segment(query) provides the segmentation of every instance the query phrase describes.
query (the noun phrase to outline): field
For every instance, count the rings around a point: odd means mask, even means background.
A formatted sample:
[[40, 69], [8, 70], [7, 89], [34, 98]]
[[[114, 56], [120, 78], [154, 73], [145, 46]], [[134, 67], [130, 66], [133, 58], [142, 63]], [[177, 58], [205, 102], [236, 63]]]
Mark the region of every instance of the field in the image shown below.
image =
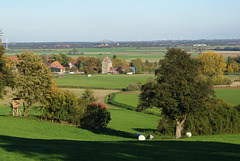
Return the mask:
[[[240, 89], [215, 89], [217, 98], [220, 98], [224, 100], [224, 102], [229, 103], [235, 105], [240, 105]], [[139, 93], [135, 92], [127, 94], [121, 93], [116, 95], [115, 100], [115, 101], [129, 105], [137, 107], [136, 106], [138, 105]], [[154, 108], [153, 109], [149, 109], [148, 111], [145, 112], [157, 112], [158, 110]]]
[[[223, 160], [240, 161], [240, 134], [203, 136], [194, 136], [190, 138], [175, 140], [173, 138], [159, 135], [156, 131], [160, 116], [148, 114], [120, 108], [114, 108], [108, 104], [108, 109], [111, 113], [111, 120], [107, 130], [90, 130], [81, 128], [74, 126], [44, 121], [41, 121], [35, 117], [26, 118], [22, 117], [13, 117], [9, 116], [10, 112], [9, 103], [13, 97], [10, 92], [4, 99], [0, 101], [0, 160], [25, 160], [23, 161], [34, 160], [104, 160], [108, 161], [117, 160], [165, 160], [175, 160], [179, 161], [184, 160], [207, 160], [215, 161]], [[108, 89], [120, 89], [124, 88], [131, 82], [140, 82], [145, 83], [148, 79], [152, 79], [155, 75], [145, 74], [138, 75], [92, 75], [92, 77], [87, 77], [84, 75], [67, 75], [62, 78], [57, 78], [57, 85], [67, 87], [62, 90], [69, 90], [79, 96], [81, 95], [84, 89], [78, 88], [103, 88], [108, 90], [93, 89], [95, 97], [97, 97], [99, 102], [104, 102], [104, 97], [108, 94], [120, 91]], [[225, 101], [235, 104], [240, 104], [240, 89], [216, 89], [217, 96], [221, 98], [225, 98]], [[135, 106], [137, 103], [138, 94], [134, 93], [132, 94], [119, 94], [116, 100]], [[155, 138], [150, 141], [137, 141], [136, 136], [139, 132], [146, 136], [152, 134]], [[33, 111], [32, 114], [38, 115], [38, 111]]]
[[[134, 59], [139, 58], [141, 58], [143, 61], [148, 60], [151, 62], [160, 61], [158, 60], [163, 59], [165, 54], [167, 50], [166, 47], [143, 47], [139, 48], [133, 47], [114, 47], [110, 48], [78, 48], [78, 53], [84, 53], [84, 55], [67, 55], [76, 58], [80, 56], [93, 56], [97, 58], [103, 58], [106, 56], [113, 57], [113, 55], [117, 55], [117, 57], [120, 57], [125, 59], [129, 62]], [[45, 55], [49, 56], [55, 54], [64, 53], [62, 54], [67, 54], [73, 48], [68, 48], [70, 49], [35, 49], [32, 51], [36, 54], [41, 55]], [[226, 60], [228, 56], [236, 56], [240, 54], [240, 51], [215, 51], [217, 52], [225, 57]], [[7, 52], [9, 56], [17, 55], [18, 54], [22, 53], [22, 52], [27, 49], [8, 49]], [[184, 49], [190, 50], [189, 53], [191, 53], [193, 57], [198, 57], [199, 52], [194, 49], [190, 47], [180, 47]], [[215, 47], [208, 46], [206, 51], [215, 48]]]
[[111, 129], [103, 131], [98, 131], [83, 129], [73, 126], [59, 124], [42, 121], [32, 118], [21, 118], [4, 116], [9, 113], [9, 108], [0, 107], [0, 159], [3, 160], [84, 160], [159, 160], [160, 157], [163, 160], [205, 160], [239, 160], [240, 156], [239, 152], [240, 148], [240, 134], [230, 135], [199, 136], [178, 140], [169, 139], [138, 142], [135, 135], [140, 132], [146, 135], [151, 133], [156, 129], [158, 118], [160, 117], [123, 109], [114, 109], [110, 110], [112, 119], [109, 126]]
[[64, 77], [62, 78], [58, 78], [56, 81], [57, 85], [61, 87], [63, 86], [66, 87], [84, 87], [91, 88], [112, 89], [120, 89], [125, 88], [127, 87], [129, 83], [136, 82], [134, 83], [140, 82], [144, 83], [149, 79], [153, 78], [155, 76], [152, 74], [148, 74], [128, 75], [101, 75], [96, 74], [89, 77], [88, 77], [85, 75], [64, 75]]

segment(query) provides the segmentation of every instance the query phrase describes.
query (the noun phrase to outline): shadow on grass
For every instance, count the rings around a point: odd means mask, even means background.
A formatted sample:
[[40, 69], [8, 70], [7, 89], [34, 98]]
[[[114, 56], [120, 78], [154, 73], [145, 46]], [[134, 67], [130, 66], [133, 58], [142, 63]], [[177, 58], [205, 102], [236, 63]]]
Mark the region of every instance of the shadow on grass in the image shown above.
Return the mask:
[[136, 135], [131, 133], [126, 132], [112, 129], [106, 128], [104, 129], [100, 129], [96, 130], [92, 129], [86, 129], [96, 134], [102, 134], [112, 136], [114, 136], [128, 138], [136, 138]]
[[134, 128], [134, 130], [135, 130], [142, 133], [147, 132], [145, 133], [149, 132], [153, 133], [158, 131], [155, 129], [147, 129], [143, 128], [145, 129], [139, 128]]
[[223, 160], [240, 161], [239, 149], [240, 151], [240, 145], [226, 143], [208, 142], [175, 141], [147, 141], [143, 142], [139, 141], [116, 141], [112, 142], [102, 141], [85, 141], [63, 140], [52, 140], [32, 139], [13, 137], [0, 135], [0, 153], [1, 151], [0, 159], [5, 160], [11, 160], [20, 156], [19, 160], [24, 160], [28, 159], [35, 160], [106, 160], [144, 160], [178, 160], [176, 161], [183, 160], [210, 160], [223, 161]]

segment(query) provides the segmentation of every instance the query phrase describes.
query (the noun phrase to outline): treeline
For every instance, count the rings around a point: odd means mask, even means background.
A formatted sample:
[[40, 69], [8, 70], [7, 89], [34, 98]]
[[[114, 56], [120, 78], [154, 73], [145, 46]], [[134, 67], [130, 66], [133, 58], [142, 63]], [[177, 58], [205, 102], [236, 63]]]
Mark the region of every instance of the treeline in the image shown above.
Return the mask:
[[[80, 56], [76, 59], [71, 58], [73, 57], [68, 56], [65, 54], [59, 53], [61, 54], [55, 54], [49, 57], [47, 56], [41, 56], [42, 59], [44, 63], [48, 65], [54, 61], [58, 61], [62, 66], [66, 67], [67, 72], [68, 71], [77, 71], [91, 74], [96, 73], [101, 73], [102, 71], [102, 63], [103, 59], [102, 58], [90, 57]], [[136, 73], [146, 72], [150, 72], [154, 73], [154, 72], [160, 65], [160, 61], [158, 62], [150, 62], [147, 60], [144, 62], [139, 58], [133, 60], [129, 63], [123, 58], [117, 57], [117, 55], [113, 55], [112, 59], [111, 57], [112, 65], [113, 65], [112, 69], [116, 69], [119, 73], [120, 74], [132, 71], [132, 70], [127, 68], [131, 66], [135, 68], [136, 69]], [[74, 66], [70, 68], [69, 63], [70, 63], [72, 62]]]
[[222, 48], [218, 47], [213, 50], [226, 51], [240, 51], [240, 47], [228, 47]]

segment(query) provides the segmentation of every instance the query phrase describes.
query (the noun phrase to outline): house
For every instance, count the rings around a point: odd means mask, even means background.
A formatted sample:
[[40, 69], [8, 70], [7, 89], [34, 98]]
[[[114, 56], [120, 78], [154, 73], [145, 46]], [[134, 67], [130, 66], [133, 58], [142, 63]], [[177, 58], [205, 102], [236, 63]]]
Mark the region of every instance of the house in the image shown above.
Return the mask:
[[68, 65], [70, 69], [74, 66], [75, 66], [75, 65], [77, 62], [77, 58], [72, 58], [73, 62], [72, 60], [69, 64], [68, 62]]
[[102, 73], [107, 73], [111, 72], [112, 67], [112, 63], [111, 59], [107, 56], [103, 59], [102, 66]]
[[52, 72], [56, 72], [61, 73], [65, 72], [65, 67], [63, 67], [58, 61], [54, 61], [56, 62], [51, 63], [49, 67], [51, 71]]

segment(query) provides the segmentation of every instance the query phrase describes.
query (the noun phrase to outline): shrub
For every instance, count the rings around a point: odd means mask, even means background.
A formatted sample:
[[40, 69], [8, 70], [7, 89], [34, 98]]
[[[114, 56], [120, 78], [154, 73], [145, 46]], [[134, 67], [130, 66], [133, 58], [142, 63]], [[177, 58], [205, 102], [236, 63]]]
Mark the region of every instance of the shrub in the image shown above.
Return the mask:
[[214, 134], [235, 133], [239, 133], [240, 131], [240, 111], [238, 110], [239, 106], [235, 106], [235, 107], [229, 104], [224, 103], [221, 101], [217, 103], [215, 104], [217, 105], [212, 105], [213, 107], [205, 111], [200, 111], [194, 114], [189, 115], [186, 121], [184, 131], [191, 131], [193, 134], [198, 135], [210, 135]]
[[89, 105], [88, 105], [85, 111], [84, 116], [81, 120], [81, 126], [87, 128], [93, 129], [97, 129], [106, 128], [108, 124], [111, 119], [110, 116], [110, 112], [108, 112], [106, 106], [102, 105], [104, 104], [97, 103], [93, 103]]
[[216, 85], [229, 85], [233, 82], [229, 79], [225, 78], [221, 79], [217, 80], [219, 79], [213, 79], [213, 84]]
[[84, 108], [80, 106], [79, 105], [77, 97], [68, 91], [63, 91], [56, 89], [54, 89], [48, 94], [45, 101], [44, 102], [42, 117], [44, 119], [50, 120], [58, 122], [65, 122], [72, 123], [78, 125], [80, 124], [80, 118], [82, 118], [84, 110]]
[[126, 91], [133, 91], [140, 90], [140, 88], [138, 84], [136, 83], [131, 83], [127, 86]]
[[175, 124], [172, 120], [168, 119], [164, 116], [163, 117], [163, 118], [159, 120], [158, 126], [157, 130], [162, 134], [164, 135], [168, 135], [173, 136], [175, 133]]
[[[206, 135], [225, 134], [240, 133], [240, 105], [236, 106], [235, 107], [229, 104], [224, 103], [220, 100], [219, 100], [214, 104], [210, 105], [204, 110], [198, 111], [194, 113], [189, 114], [184, 125], [183, 133], [189, 131], [194, 135]], [[161, 134], [168, 135], [174, 135], [174, 128], [176, 124], [171, 120], [164, 117], [163, 116], [163, 120], [159, 120], [158, 129], [158, 130]]]

